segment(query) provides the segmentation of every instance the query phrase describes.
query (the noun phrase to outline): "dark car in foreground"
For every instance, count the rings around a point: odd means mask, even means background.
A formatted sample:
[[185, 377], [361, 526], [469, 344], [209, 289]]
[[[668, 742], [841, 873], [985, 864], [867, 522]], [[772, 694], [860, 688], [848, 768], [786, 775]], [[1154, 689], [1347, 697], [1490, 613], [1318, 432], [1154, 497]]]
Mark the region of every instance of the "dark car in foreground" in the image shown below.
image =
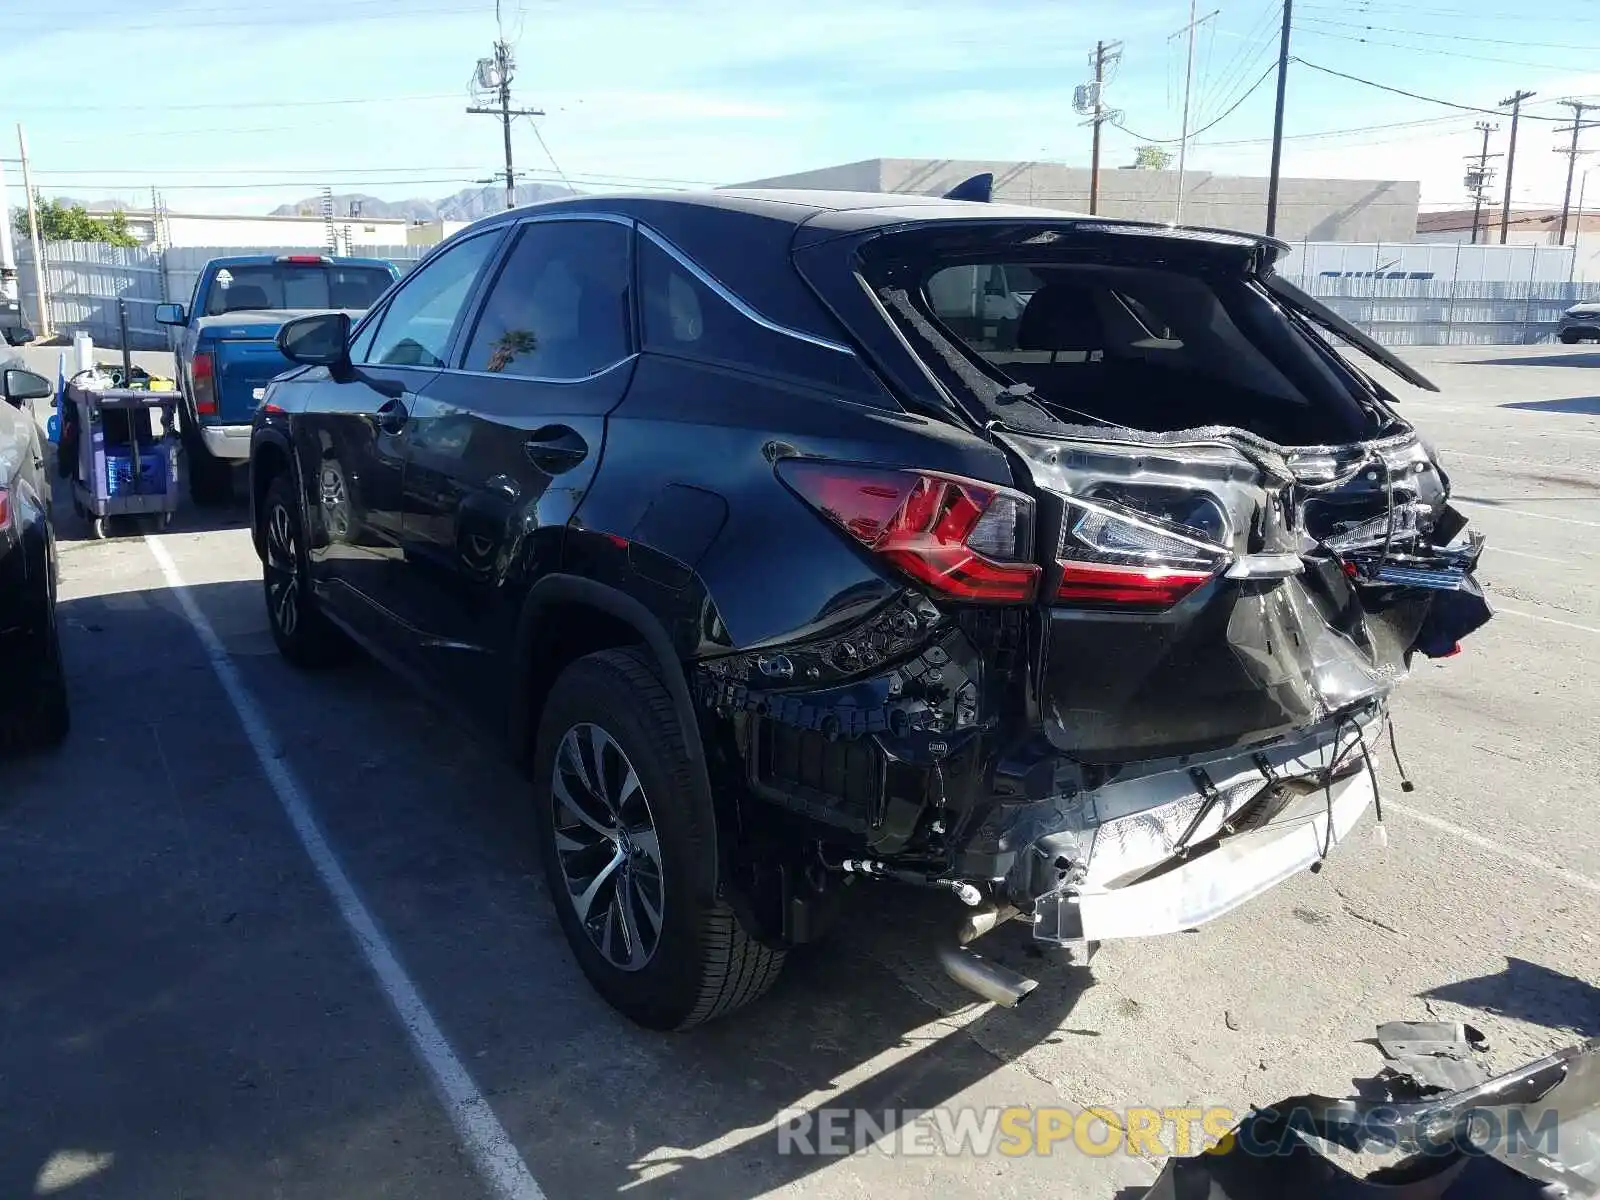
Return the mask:
[[18, 361], [0, 359], [0, 750], [44, 748], [59, 743], [69, 731], [68, 699], [55, 621], [56, 549], [50, 518], [50, 489], [41, 440], [30, 402], [52, 396], [55, 388], [49, 379], [24, 369]]
[[276, 348], [275, 335], [286, 320], [315, 310], [338, 309], [353, 313], [364, 311], [399, 275], [392, 263], [378, 259], [338, 258], [314, 253], [234, 256], [209, 260], [200, 271], [188, 307], [175, 303], [157, 306], [155, 320], [178, 330], [174, 353], [183, 403], [179, 417], [190, 497], [199, 507], [226, 503], [233, 495], [233, 467], [249, 458], [251, 420], [268, 380], [293, 365]]
[[557, 201], [480, 221], [434, 251], [354, 328], [338, 313], [288, 322], [278, 342], [301, 367], [269, 386], [252, 438], [253, 525], [274, 639], [295, 663], [327, 663], [350, 638], [500, 732], [527, 764], [548, 886], [579, 965], [609, 1002], [647, 1026], [682, 1028], [738, 1006], [770, 985], [788, 948], [822, 936], [846, 886], [943, 892], [952, 908], [944, 968], [983, 997], [1014, 1005], [1034, 985], [966, 948], [1002, 921], [1026, 920], [1040, 943], [1088, 952], [1099, 940], [1180, 932], [1216, 918], [1328, 855], [1377, 798], [1371, 758], [1392, 689], [1416, 654], [1445, 656], [1491, 615], [1472, 576], [1482, 542], [1448, 504], [1449, 480], [1357, 353], [1425, 387], [1426, 380], [1270, 269], [1284, 245], [1263, 238], [905, 196], [724, 192]]

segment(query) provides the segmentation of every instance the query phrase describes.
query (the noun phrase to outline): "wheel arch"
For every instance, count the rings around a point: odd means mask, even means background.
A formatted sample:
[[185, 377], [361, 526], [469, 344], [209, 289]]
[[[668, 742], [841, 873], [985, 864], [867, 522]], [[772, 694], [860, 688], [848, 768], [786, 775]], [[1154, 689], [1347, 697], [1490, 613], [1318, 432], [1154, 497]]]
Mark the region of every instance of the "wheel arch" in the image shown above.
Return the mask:
[[[544, 700], [562, 671], [573, 662], [596, 651], [631, 645], [646, 649], [669, 695], [683, 731], [690, 767], [697, 783], [717, 811], [698, 720], [683, 665], [662, 622], [639, 600], [612, 586], [578, 575], [550, 574], [537, 581], [527, 594], [518, 620], [512, 658], [512, 679], [507, 732], [514, 755], [524, 766], [530, 762]], [[704, 883], [711, 895], [724, 875], [721, 859], [726, 831], [714, 828], [715, 845]]]
[[274, 479], [283, 474], [288, 474], [302, 508], [302, 527], [306, 528], [303, 490], [299, 487], [294, 457], [288, 438], [280, 431], [273, 429], [261, 429], [254, 434], [249, 463], [249, 491], [251, 536], [258, 558], [264, 554], [261, 532], [261, 513], [267, 491]]

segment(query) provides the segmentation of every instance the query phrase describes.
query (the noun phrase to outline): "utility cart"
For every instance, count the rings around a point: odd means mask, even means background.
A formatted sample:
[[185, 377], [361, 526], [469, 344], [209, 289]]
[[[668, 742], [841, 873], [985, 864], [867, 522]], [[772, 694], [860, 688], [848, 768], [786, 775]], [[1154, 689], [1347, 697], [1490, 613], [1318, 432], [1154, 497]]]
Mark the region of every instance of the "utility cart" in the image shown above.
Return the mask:
[[[123, 331], [123, 360], [121, 372], [99, 368], [77, 374], [66, 384], [62, 398], [62, 451], [66, 452], [63, 473], [70, 473], [74, 509], [89, 525], [92, 538], [104, 538], [108, 523], [115, 518], [152, 518], [164, 526], [170, 523], [180, 495], [177, 475], [179, 442], [176, 417], [181, 395], [177, 390], [154, 388], [148, 376], [132, 366], [128, 345], [125, 306], [120, 303]], [[161, 413], [159, 432], [152, 417]]]
[[[76, 461], [71, 478], [74, 511], [89, 523], [93, 538], [104, 537], [108, 521], [121, 517], [151, 517], [167, 525], [178, 505], [176, 407], [181, 398], [179, 392], [120, 387], [95, 387], [106, 378], [90, 374], [67, 383], [65, 402], [74, 406], [78, 429]], [[151, 417], [158, 411], [162, 412], [161, 432], [157, 432]]]

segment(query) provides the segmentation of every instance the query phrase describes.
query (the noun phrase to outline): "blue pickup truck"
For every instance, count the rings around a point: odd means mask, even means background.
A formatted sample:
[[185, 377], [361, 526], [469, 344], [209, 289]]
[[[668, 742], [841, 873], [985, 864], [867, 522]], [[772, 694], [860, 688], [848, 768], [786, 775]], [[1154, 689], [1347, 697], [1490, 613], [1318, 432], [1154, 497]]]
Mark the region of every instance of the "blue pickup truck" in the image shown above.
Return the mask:
[[184, 397], [180, 419], [190, 497], [200, 507], [226, 503], [233, 495], [233, 466], [248, 460], [251, 424], [266, 383], [293, 365], [278, 351], [275, 340], [279, 328], [289, 319], [314, 311], [336, 309], [357, 313], [370, 307], [400, 274], [390, 262], [376, 260], [307, 254], [241, 256], [213, 259], [201, 270], [189, 305], [165, 304], [157, 307], [156, 321], [180, 329], [176, 350], [178, 386]]

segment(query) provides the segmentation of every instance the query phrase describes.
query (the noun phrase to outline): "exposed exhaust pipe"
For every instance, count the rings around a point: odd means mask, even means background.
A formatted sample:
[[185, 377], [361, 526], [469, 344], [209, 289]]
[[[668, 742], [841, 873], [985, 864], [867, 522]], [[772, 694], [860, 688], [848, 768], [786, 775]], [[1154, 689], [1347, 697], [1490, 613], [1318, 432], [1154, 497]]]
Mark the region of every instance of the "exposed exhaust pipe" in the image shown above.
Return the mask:
[[965, 946], [977, 938], [987, 933], [1000, 924], [1010, 920], [1019, 914], [1019, 910], [1014, 906], [1009, 904], [1002, 906], [991, 900], [969, 912], [963, 924], [958, 931], [958, 941], [960, 945]]
[[983, 998], [1006, 1008], [1014, 1008], [1038, 986], [1038, 982], [984, 959], [962, 946], [946, 946], [939, 948], [938, 959], [942, 968], [952, 980]]

